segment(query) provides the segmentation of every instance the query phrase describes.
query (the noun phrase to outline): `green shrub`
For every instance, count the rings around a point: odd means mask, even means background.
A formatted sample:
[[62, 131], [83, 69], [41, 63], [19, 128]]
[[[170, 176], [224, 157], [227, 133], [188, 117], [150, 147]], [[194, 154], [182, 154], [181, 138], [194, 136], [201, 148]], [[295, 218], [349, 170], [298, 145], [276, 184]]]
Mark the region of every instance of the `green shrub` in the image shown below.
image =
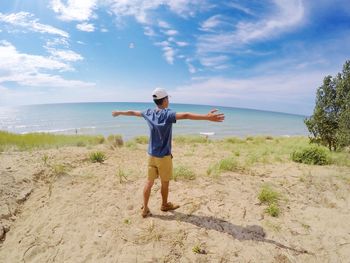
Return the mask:
[[221, 171], [236, 171], [238, 167], [238, 161], [236, 159], [230, 158], [227, 158], [220, 160], [218, 164], [218, 169]]
[[84, 142], [80, 141], [78, 141], [76, 145], [76, 146], [81, 147], [87, 146], [86, 145]]
[[173, 178], [176, 182], [179, 179], [190, 180], [194, 180], [195, 178], [196, 177], [194, 172], [190, 169], [184, 166], [177, 166], [173, 171]]
[[105, 137], [101, 136], [77, 135], [64, 135], [45, 133], [38, 133], [18, 134], [0, 131], [0, 147], [4, 150], [13, 148], [17, 150], [30, 150], [40, 148], [54, 148], [66, 146], [73, 146], [94, 145], [98, 144], [103, 143]]
[[97, 162], [102, 163], [106, 160], [106, 155], [102, 152], [98, 152], [100, 151], [91, 153], [89, 157], [90, 159], [93, 163]]
[[134, 138], [135, 142], [141, 144], [148, 144], [149, 139], [148, 136], [138, 136]]
[[131, 140], [129, 142], [128, 140], [125, 144], [125, 146], [131, 149], [136, 149], [137, 147], [137, 145], [135, 141]]
[[270, 204], [275, 203], [277, 202], [279, 198], [279, 194], [275, 191], [269, 186], [268, 185], [264, 185], [261, 189], [261, 190], [259, 194], [258, 199], [259, 199], [261, 203], [265, 203]]
[[98, 144], [103, 144], [105, 140], [104, 136], [100, 135], [99, 135], [95, 137], [95, 142]]
[[117, 147], [123, 146], [124, 143], [121, 135], [109, 135], [107, 138], [108, 144], [109, 142], [112, 146]]
[[261, 203], [267, 204], [268, 206], [265, 210], [265, 212], [274, 217], [277, 217], [280, 213], [280, 209], [278, 205], [278, 202], [280, 198], [280, 194], [272, 189], [269, 185], [263, 185], [259, 194], [258, 197]]
[[201, 136], [193, 135], [189, 135], [185, 136], [178, 136], [174, 137], [173, 141], [176, 143], [205, 143], [209, 141], [211, 141], [206, 138]]
[[52, 172], [55, 176], [59, 176], [64, 175], [68, 172], [68, 168], [63, 164], [56, 164], [52, 166]]
[[277, 204], [275, 203], [271, 203], [265, 210], [265, 212], [274, 217], [278, 217], [279, 213], [280, 215], [280, 210]]
[[219, 161], [219, 162], [209, 167], [207, 171], [207, 174], [210, 175], [218, 176], [219, 175], [223, 172], [225, 171], [240, 172], [243, 170], [245, 170], [244, 167], [241, 166], [237, 160], [232, 157], [228, 157]]
[[302, 149], [294, 151], [291, 156], [291, 159], [295, 162], [314, 165], [326, 165], [331, 163], [331, 160], [327, 149], [323, 147], [317, 146], [313, 146]]
[[116, 174], [119, 179], [119, 183], [123, 183], [124, 181], [126, 182], [128, 181], [126, 172], [125, 172], [120, 168], [119, 168]]
[[247, 136], [246, 139], [246, 141], [254, 141], [254, 137], [251, 136]]
[[199, 246], [201, 245], [196, 245], [192, 248], [192, 252], [196, 254], [207, 254], [207, 252], [203, 249]]
[[240, 143], [245, 143], [245, 141], [239, 138], [235, 137], [231, 137], [224, 139], [224, 143], [225, 142], [233, 144]]

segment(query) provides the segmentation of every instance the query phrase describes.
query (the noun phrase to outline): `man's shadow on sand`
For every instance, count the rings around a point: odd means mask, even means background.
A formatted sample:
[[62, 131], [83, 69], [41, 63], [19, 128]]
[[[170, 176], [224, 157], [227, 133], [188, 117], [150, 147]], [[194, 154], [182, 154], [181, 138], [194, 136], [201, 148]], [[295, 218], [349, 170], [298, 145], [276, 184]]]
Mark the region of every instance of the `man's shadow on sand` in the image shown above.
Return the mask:
[[153, 218], [158, 218], [163, 220], [174, 221], [180, 221], [193, 224], [201, 228], [205, 228], [209, 230], [214, 230], [231, 235], [234, 238], [241, 241], [248, 240], [270, 243], [275, 245], [278, 247], [296, 252], [298, 254], [306, 253], [313, 254], [304, 249], [299, 249], [287, 246], [273, 240], [267, 239], [264, 229], [260, 226], [256, 225], [252, 225], [244, 227], [243, 226], [235, 225], [222, 219], [217, 218], [210, 216], [201, 216], [189, 214], [185, 214], [180, 212], [175, 211], [171, 211], [171, 215], [152, 215]]

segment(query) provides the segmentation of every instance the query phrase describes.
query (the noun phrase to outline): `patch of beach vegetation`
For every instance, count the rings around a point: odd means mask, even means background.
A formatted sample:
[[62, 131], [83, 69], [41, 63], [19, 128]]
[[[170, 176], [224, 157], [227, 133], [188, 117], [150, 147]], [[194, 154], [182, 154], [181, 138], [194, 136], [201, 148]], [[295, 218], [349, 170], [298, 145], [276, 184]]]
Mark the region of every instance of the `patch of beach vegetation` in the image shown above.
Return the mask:
[[124, 145], [124, 142], [121, 135], [110, 135], [107, 137], [107, 141], [111, 146], [113, 148], [120, 147]]
[[17, 134], [11, 133], [4, 131], [0, 131], [0, 147], [4, 150], [11, 150], [11, 149], [23, 151], [36, 149], [41, 148], [47, 149], [48, 148], [53, 148], [67, 146], [72, 146], [93, 145], [102, 144], [106, 139], [102, 136], [75, 135], [61, 135], [46, 133], [39, 133]]
[[176, 167], [175, 167], [173, 171], [173, 178], [175, 181], [182, 180], [194, 180], [196, 177], [195, 173], [189, 168], [190, 167], [180, 165]]
[[207, 175], [215, 177], [217, 177], [224, 172], [236, 172], [240, 173], [244, 172], [251, 173], [251, 171], [248, 166], [241, 164], [239, 160], [233, 156], [222, 159], [213, 165], [211, 165], [207, 170]]
[[197, 143], [207, 143], [212, 141], [206, 138], [206, 137], [195, 135], [178, 135], [173, 138], [173, 141], [178, 144], [182, 144]]
[[107, 158], [105, 154], [105, 153], [98, 151], [96, 152], [94, 152], [90, 153], [89, 157], [90, 161], [94, 163], [98, 162], [99, 163], [103, 163]]
[[329, 153], [330, 152], [327, 148], [319, 146], [311, 146], [295, 151], [291, 154], [291, 156], [292, 160], [296, 162], [307, 164], [316, 165], [326, 165], [331, 163], [331, 159]]
[[278, 202], [280, 199], [280, 194], [276, 191], [269, 185], [266, 184], [262, 186], [260, 192], [258, 196], [259, 201], [263, 204], [267, 204], [268, 205], [266, 209], [265, 210], [266, 213], [274, 217], [278, 217], [280, 213], [280, 208], [278, 204]]

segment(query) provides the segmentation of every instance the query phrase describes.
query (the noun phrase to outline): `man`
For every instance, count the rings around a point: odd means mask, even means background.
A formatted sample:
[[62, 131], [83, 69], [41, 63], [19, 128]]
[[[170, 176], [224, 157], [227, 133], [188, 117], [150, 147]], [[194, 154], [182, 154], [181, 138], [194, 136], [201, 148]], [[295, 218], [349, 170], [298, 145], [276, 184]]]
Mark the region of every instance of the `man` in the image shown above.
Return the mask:
[[171, 146], [172, 136], [172, 124], [179, 120], [185, 119], [196, 120], [205, 120], [217, 122], [222, 122], [224, 119], [224, 114], [218, 114], [216, 109], [211, 110], [208, 114], [198, 114], [186, 112], [177, 113], [168, 108], [169, 106], [169, 98], [167, 93], [164, 89], [158, 88], [152, 92], [153, 99], [157, 107], [154, 109], [148, 109], [144, 112], [131, 110], [125, 111], [113, 111], [111, 116], [115, 117], [121, 115], [143, 117], [148, 123], [150, 130], [150, 136], [148, 150], [149, 157], [148, 162], [148, 179], [144, 187], [143, 194], [143, 200], [144, 198], [142, 215], [144, 218], [151, 215], [148, 205], [149, 200], [152, 187], [156, 178], [160, 177], [161, 183], [161, 190], [162, 200], [161, 211], [166, 211], [178, 209], [179, 205], [168, 202], [169, 182], [172, 176], [172, 171], [173, 167], [172, 162]]

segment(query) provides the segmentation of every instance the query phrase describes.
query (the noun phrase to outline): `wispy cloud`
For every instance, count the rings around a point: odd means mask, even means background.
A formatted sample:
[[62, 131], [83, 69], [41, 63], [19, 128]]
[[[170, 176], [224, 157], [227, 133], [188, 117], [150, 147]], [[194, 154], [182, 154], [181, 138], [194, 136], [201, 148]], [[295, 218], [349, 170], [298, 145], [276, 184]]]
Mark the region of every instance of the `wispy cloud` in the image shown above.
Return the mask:
[[249, 8], [246, 7], [241, 4], [234, 2], [229, 2], [225, 3], [225, 4], [230, 7], [238, 10], [244, 12], [244, 13], [252, 16], [255, 15], [253, 11]]
[[196, 73], [197, 71], [196, 67], [192, 64], [192, 59], [188, 58], [187, 57], [185, 61], [188, 68], [188, 71], [192, 74]]
[[174, 57], [176, 52], [173, 47], [168, 46], [166, 46], [162, 48], [164, 52], [164, 56], [166, 60], [169, 64], [173, 64], [174, 60]]
[[188, 42], [180, 41], [175, 41], [176, 44], [180, 47], [184, 47], [189, 45], [189, 43]]
[[158, 20], [158, 26], [161, 28], [169, 29], [170, 27], [169, 23], [165, 22], [167, 21], [162, 20]]
[[169, 29], [171, 30], [164, 31], [164, 34], [169, 36], [173, 36], [178, 34], [178, 31], [173, 29]]
[[225, 24], [227, 24], [229, 23], [224, 20], [224, 16], [219, 14], [217, 14], [210, 17], [206, 20], [202, 22], [200, 26], [200, 30], [205, 31], [206, 31], [210, 32], [215, 31], [216, 28], [221, 27]]
[[[152, 19], [149, 14], [149, 12], [158, 8], [162, 6], [168, 7], [170, 11], [180, 16], [185, 17], [193, 16], [200, 10], [210, 8], [210, 5], [205, 0], [201, 1], [195, 0], [155, 0], [151, 1], [147, 0], [108, 0], [107, 3], [110, 8], [115, 15], [119, 17], [122, 16], [134, 16], [137, 21], [144, 24], [148, 24], [152, 23]], [[164, 21], [160, 21], [160, 27], [166, 28]]]
[[78, 30], [88, 32], [94, 32], [95, 28], [93, 24], [89, 23], [80, 23], [82, 24], [77, 24], [77, 26], [76, 26]]
[[[275, 7], [271, 13], [266, 17], [254, 22], [248, 21], [247, 22], [241, 21], [235, 25], [235, 30], [209, 34], [205, 34], [198, 37], [198, 53], [215, 52], [230, 52], [232, 49], [246, 45], [257, 41], [268, 40], [294, 28], [303, 22], [304, 14], [304, 6], [302, 0], [274, 0]], [[218, 17], [212, 20], [207, 27], [219, 25]]]
[[225, 63], [227, 63], [229, 59], [229, 57], [224, 55], [216, 55], [218, 56], [202, 57], [199, 59], [201, 64], [206, 67], [209, 67], [219, 69], [224, 67], [225, 68], [229, 66]]
[[97, 17], [94, 13], [94, 11], [97, 7], [97, 0], [69, 0], [66, 4], [64, 3], [60, 0], [51, 0], [51, 6], [52, 10], [58, 14], [59, 19], [66, 21], [86, 21], [92, 18], [96, 18]]
[[58, 60], [61, 60], [71, 62], [75, 62], [81, 60], [83, 60], [83, 57], [79, 54], [71, 50], [65, 50], [49, 49], [49, 51], [54, 58]]
[[77, 61], [77, 54], [58, 51], [56, 58], [52, 57], [47, 57], [22, 53], [18, 52], [16, 48], [10, 43], [6, 41], [0, 41], [0, 73], [1, 71], [0, 83], [13, 82], [23, 86], [34, 86], [38, 87], [42, 86], [49, 87], [81, 87], [92, 86], [95, 84], [76, 80], [67, 80], [58, 75], [47, 74], [43, 72], [52, 71], [71, 71], [74, 69], [68, 64], [61, 61], [61, 59], [67, 61]]
[[45, 33], [49, 34], [58, 35], [62, 37], [68, 38], [69, 34], [66, 32], [62, 30], [52, 26], [39, 23], [38, 19], [34, 18], [34, 15], [27, 12], [21, 12], [17, 13], [5, 14], [0, 13], [0, 22], [6, 23], [16, 27], [20, 27], [25, 30], [28, 30], [41, 33]]

